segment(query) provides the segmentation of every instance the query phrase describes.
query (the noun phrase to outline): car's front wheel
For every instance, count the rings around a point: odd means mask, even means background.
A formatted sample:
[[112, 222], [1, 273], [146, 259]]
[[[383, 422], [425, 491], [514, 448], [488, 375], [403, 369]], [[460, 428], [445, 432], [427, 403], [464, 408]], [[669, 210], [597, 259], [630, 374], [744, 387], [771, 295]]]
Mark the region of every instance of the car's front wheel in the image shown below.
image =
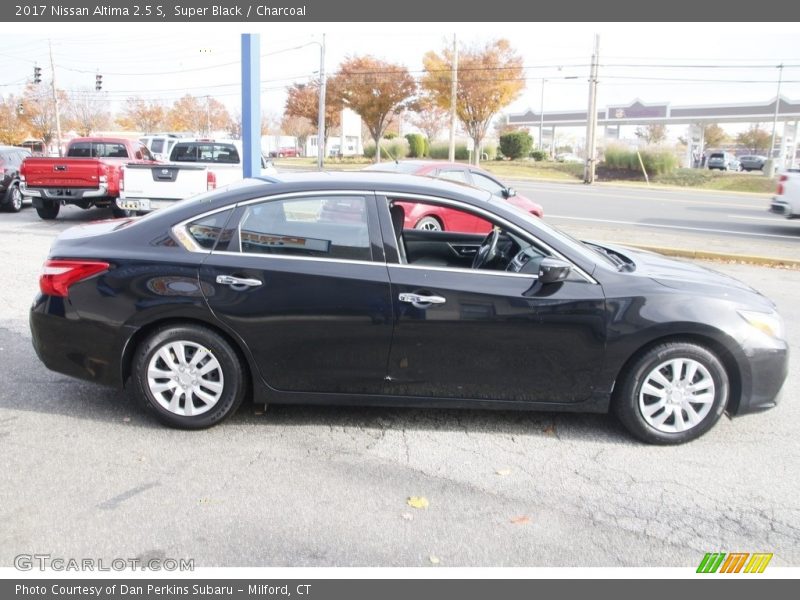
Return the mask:
[[679, 444], [698, 438], [712, 428], [724, 411], [729, 397], [729, 378], [725, 368], [718, 356], [706, 347], [693, 343], [676, 341], [664, 343], [654, 347], [639, 356], [627, 370], [617, 388], [613, 402], [613, 408], [621, 422], [633, 435], [646, 442], [656, 444]]
[[246, 388], [245, 371], [237, 354], [230, 344], [219, 334], [205, 327], [194, 325], [168, 326], [157, 330], [139, 345], [135, 355], [132, 376], [135, 380], [139, 397], [146, 407], [153, 411], [158, 419], [170, 426], [186, 429], [200, 429], [215, 425], [234, 413], [242, 401]]

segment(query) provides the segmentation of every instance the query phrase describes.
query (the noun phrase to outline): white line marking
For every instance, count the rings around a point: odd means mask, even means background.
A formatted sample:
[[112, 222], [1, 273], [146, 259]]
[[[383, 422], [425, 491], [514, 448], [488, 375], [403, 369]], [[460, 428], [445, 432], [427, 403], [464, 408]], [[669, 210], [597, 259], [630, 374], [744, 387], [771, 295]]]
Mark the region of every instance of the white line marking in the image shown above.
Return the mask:
[[731, 214], [725, 216], [732, 218], [760, 221], [769, 222], [778, 225], [778, 224], [783, 225], [786, 218], [783, 219], [777, 215], [773, 218], [765, 217], [755, 217], [740, 215], [735, 215]]
[[584, 221], [592, 223], [603, 223], [641, 227], [645, 227], [691, 231], [714, 233], [723, 233], [741, 236], [779, 238], [800, 241], [800, 233], [796, 236], [787, 235], [754, 233], [742, 231], [694, 227], [671, 225], [641, 223], [630, 221], [626, 221], [586, 218], [548, 214], [544, 216], [546, 220], [555, 219], [562, 219], [580, 221]]

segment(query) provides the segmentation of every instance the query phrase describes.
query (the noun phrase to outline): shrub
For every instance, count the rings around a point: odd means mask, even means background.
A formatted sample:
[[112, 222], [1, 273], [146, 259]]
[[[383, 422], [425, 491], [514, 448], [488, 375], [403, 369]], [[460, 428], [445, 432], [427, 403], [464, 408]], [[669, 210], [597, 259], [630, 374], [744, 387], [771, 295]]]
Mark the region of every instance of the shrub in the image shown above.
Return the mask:
[[374, 159], [376, 150], [375, 144], [370, 142], [370, 143], [363, 145], [363, 157], [370, 159]]
[[531, 150], [529, 157], [538, 162], [546, 160], [548, 158], [548, 154], [545, 150]]
[[422, 158], [425, 154], [425, 138], [422, 134], [416, 133], [410, 133], [405, 136], [409, 146], [409, 151], [408, 156], [415, 158]]
[[[437, 143], [431, 145], [429, 154], [430, 158], [447, 160], [449, 156], [449, 143]], [[456, 144], [455, 149], [455, 160], [468, 160], [469, 156], [469, 152], [465, 144]]]
[[384, 140], [381, 144], [382, 154], [381, 159], [398, 160], [407, 157], [409, 154], [409, 144], [407, 140], [403, 138], [396, 138], [389, 141]]
[[[639, 151], [645, 169], [649, 177], [673, 172], [678, 166], [678, 159], [671, 151], [657, 148], [650, 148]], [[605, 150], [603, 164], [607, 169], [641, 173], [641, 166], [637, 152], [616, 146], [611, 146]]]
[[485, 145], [482, 150], [481, 160], [495, 160], [497, 148], [493, 145]]
[[530, 134], [524, 131], [514, 131], [500, 136], [499, 140], [500, 144], [500, 148], [503, 154], [512, 160], [520, 158], [524, 156], [528, 156], [532, 149], [533, 145], [533, 140]]

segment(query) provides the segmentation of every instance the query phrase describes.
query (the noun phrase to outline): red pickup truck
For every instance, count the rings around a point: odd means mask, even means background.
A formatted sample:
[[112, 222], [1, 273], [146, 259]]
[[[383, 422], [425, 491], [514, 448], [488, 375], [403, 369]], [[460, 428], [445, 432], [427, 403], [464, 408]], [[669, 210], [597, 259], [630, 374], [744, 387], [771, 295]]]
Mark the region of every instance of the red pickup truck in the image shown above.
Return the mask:
[[84, 209], [92, 207], [111, 207], [115, 217], [129, 216], [132, 211], [119, 210], [114, 201], [120, 195], [120, 178], [123, 166], [128, 163], [155, 163], [148, 149], [140, 141], [121, 138], [93, 137], [74, 138], [67, 146], [66, 157], [54, 158], [34, 157], [26, 158], [20, 168], [20, 189], [24, 197], [30, 197], [40, 217], [48, 220], [57, 218], [61, 204], [73, 204]]

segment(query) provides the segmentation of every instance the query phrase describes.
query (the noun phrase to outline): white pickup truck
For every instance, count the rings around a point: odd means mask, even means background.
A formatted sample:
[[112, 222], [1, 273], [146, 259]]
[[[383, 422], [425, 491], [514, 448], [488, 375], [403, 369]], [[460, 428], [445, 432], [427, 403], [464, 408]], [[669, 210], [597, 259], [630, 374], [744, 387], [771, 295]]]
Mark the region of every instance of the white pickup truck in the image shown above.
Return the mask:
[[[242, 149], [241, 142], [237, 140], [191, 140], [181, 139], [172, 147], [168, 163], [146, 165], [128, 164], [123, 168], [119, 197], [116, 202], [119, 209], [144, 213], [171, 205], [175, 202], [215, 188], [227, 185], [243, 178]], [[261, 157], [261, 176], [274, 176], [276, 171], [273, 165]]]
[[770, 208], [770, 212], [778, 214], [790, 219], [796, 218], [800, 218], [800, 169], [789, 169], [780, 175], [776, 193], [772, 201]]

